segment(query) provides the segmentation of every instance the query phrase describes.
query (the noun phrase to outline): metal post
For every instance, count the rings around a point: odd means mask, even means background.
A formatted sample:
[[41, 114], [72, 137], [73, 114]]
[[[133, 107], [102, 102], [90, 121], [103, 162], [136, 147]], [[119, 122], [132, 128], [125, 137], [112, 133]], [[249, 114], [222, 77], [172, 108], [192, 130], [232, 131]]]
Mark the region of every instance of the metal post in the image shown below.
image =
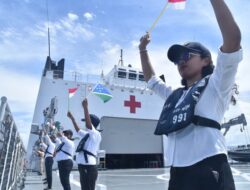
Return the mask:
[[[4, 167], [2, 172], [2, 176], [1, 180], [0, 189], [2, 189], [3, 181], [6, 168], [8, 155], [9, 151], [9, 149], [11, 138], [8, 139], [7, 150], [4, 163]], [[9, 138], [12, 134], [14, 122], [13, 119], [10, 126], [11, 130], [10, 128]]]
[[1, 99], [0, 114], [0, 121], [1, 123], [4, 117], [5, 111], [7, 104], [7, 98], [6, 97], [2, 97]]
[[[11, 180], [10, 180], [13, 168], [12, 165], [13, 167], [13, 163], [15, 159], [14, 158], [16, 154], [15, 155], [16, 151], [16, 144], [13, 146], [14, 150], [12, 150], [12, 154], [11, 158], [10, 169], [8, 175], [8, 179], [6, 187], [6, 189], [9, 189], [9, 185]], [[17, 137], [17, 134], [16, 132], [14, 139], [18, 138]], [[14, 129], [15, 124], [13, 127]]]

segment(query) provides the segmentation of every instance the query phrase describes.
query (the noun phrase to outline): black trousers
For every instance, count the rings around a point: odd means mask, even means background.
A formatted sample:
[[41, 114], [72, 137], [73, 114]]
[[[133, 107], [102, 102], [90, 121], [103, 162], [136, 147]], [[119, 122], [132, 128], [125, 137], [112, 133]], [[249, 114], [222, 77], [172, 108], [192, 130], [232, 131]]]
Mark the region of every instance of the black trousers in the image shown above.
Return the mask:
[[62, 185], [64, 190], [71, 190], [70, 183], [70, 173], [73, 167], [73, 161], [70, 159], [66, 160], [58, 161], [58, 165], [60, 181]]
[[81, 190], [95, 190], [95, 187], [98, 174], [97, 166], [95, 165], [84, 165], [78, 164], [78, 168], [80, 175]]
[[222, 154], [218, 154], [220, 155], [213, 156], [205, 159], [191, 166], [187, 167], [171, 167], [170, 173], [170, 177], [169, 186], [168, 190], [235, 190], [235, 186], [231, 170], [226, 155]]
[[48, 188], [52, 188], [52, 168], [53, 164], [54, 160], [53, 162], [53, 157], [46, 157], [45, 160], [45, 167], [46, 177], [48, 185]]

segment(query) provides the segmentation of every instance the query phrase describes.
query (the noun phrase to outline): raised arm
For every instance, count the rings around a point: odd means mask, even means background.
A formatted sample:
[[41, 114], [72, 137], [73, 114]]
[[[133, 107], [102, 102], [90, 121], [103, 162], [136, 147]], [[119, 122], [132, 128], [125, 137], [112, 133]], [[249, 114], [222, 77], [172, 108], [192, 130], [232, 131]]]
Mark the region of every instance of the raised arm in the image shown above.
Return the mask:
[[150, 61], [150, 59], [146, 48], [150, 41], [150, 36], [148, 32], [147, 34], [143, 36], [140, 40], [140, 42], [139, 46], [141, 62], [142, 68], [144, 75], [145, 80], [148, 81], [154, 74], [155, 76], [155, 73]]
[[222, 34], [223, 40], [223, 44], [221, 48], [221, 51], [226, 53], [230, 53], [239, 50], [241, 47], [240, 42], [241, 44], [241, 33], [239, 28], [233, 17], [231, 12], [228, 7], [224, 1], [225, 0], [210, 0], [214, 10], [216, 17], [218, 23]]
[[78, 132], [80, 129], [76, 122], [74, 117], [73, 116], [71, 112], [68, 112], [67, 115], [71, 120], [76, 131]]
[[92, 126], [90, 117], [88, 109], [88, 102], [86, 98], [82, 101], [82, 104], [84, 111], [85, 118], [86, 126], [88, 129], [92, 129]]

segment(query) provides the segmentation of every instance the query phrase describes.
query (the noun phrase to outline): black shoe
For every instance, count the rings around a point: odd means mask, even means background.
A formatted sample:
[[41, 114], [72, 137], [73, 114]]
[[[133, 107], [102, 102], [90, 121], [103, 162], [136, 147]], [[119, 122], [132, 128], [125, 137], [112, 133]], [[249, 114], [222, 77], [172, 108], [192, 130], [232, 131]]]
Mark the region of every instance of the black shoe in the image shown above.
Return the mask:
[[47, 181], [44, 181], [43, 184], [47, 184]]
[[47, 178], [45, 178], [41, 180], [46, 181], [47, 181]]

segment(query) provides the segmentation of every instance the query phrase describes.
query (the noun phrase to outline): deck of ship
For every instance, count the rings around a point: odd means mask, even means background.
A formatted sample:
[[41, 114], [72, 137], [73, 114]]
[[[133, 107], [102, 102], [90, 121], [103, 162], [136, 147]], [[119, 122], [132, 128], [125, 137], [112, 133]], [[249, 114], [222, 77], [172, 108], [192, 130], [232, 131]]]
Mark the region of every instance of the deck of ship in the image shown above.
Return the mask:
[[[169, 168], [153, 168], [151, 169], [131, 169], [113, 170], [109, 170], [99, 171], [99, 174], [97, 183], [96, 190], [149, 190], [155, 189], [153, 190], [168, 189], [169, 172]], [[249, 190], [250, 186], [250, 164], [234, 164], [231, 166], [237, 190]], [[25, 190], [38, 190], [42, 189], [46, 187], [43, 183], [42, 178], [43, 180], [44, 176], [40, 176], [29, 172], [26, 179], [25, 184]], [[72, 189], [76, 190], [80, 190], [79, 175], [78, 171], [73, 171], [71, 174], [71, 185]], [[59, 179], [57, 171], [53, 171], [53, 190], [58, 190], [62, 189]]]

